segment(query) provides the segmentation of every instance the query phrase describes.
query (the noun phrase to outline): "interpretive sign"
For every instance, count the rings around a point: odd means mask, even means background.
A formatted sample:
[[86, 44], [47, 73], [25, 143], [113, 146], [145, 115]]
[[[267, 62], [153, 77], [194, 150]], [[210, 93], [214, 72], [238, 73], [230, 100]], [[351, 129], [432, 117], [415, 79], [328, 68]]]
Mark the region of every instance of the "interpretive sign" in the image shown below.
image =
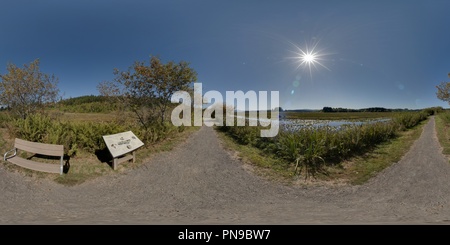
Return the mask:
[[[116, 169], [118, 164], [125, 161], [131, 160], [135, 161], [135, 150], [144, 145], [144, 144], [131, 130], [126, 132], [118, 133], [119, 134], [107, 135], [103, 136], [106, 145], [113, 158], [113, 168]], [[133, 154], [130, 156], [124, 156], [129, 153]]]

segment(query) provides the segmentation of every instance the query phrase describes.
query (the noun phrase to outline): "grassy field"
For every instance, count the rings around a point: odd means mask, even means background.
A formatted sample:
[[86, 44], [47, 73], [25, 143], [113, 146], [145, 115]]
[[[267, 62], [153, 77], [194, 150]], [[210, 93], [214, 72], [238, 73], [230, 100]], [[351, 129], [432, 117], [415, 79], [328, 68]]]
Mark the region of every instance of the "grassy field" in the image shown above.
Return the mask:
[[442, 147], [443, 148], [442, 153], [445, 155], [450, 156], [450, 112], [446, 111], [448, 112], [442, 113], [441, 113], [435, 118], [436, 122], [436, 126], [437, 136]]
[[54, 117], [65, 121], [92, 122], [110, 122], [115, 120], [116, 118], [116, 114], [114, 113], [81, 113], [65, 112], [61, 112], [54, 111], [50, 114]]

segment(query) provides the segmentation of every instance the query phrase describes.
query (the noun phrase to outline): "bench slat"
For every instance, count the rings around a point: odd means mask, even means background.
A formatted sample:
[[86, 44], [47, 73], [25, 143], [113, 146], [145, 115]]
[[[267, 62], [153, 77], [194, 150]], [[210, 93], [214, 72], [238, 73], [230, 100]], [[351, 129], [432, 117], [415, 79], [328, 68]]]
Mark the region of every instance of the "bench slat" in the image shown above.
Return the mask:
[[51, 173], [60, 173], [61, 168], [60, 164], [42, 163], [29, 160], [22, 158], [16, 156], [16, 157], [9, 158], [8, 161], [22, 167], [38, 171], [46, 172]]
[[15, 141], [15, 147], [19, 149], [33, 153], [51, 156], [63, 156], [64, 154], [64, 146], [62, 145], [56, 145], [40, 143], [27, 141], [20, 139], [16, 138]]

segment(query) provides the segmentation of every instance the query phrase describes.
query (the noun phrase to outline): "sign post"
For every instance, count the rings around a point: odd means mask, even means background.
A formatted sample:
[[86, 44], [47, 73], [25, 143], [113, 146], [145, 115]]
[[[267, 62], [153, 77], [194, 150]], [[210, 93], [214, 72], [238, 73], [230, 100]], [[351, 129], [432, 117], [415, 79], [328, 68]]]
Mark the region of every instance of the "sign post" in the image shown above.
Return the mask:
[[[115, 171], [118, 165], [123, 162], [131, 160], [135, 163], [135, 150], [144, 145], [142, 141], [136, 137], [132, 131], [126, 131], [128, 132], [117, 133], [119, 134], [107, 135], [103, 136], [106, 145], [113, 158], [112, 166]], [[129, 153], [132, 155], [127, 155]]]

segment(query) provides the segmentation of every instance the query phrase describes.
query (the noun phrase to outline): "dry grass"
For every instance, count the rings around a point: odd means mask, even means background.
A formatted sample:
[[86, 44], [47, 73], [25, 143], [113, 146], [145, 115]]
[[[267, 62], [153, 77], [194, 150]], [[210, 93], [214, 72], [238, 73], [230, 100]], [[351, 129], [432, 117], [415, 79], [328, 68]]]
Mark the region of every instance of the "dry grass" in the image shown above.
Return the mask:
[[116, 113], [73, 113], [67, 112], [51, 111], [50, 114], [51, 117], [63, 120], [64, 121], [73, 121], [92, 122], [110, 122], [115, 120], [116, 118]]
[[435, 117], [437, 136], [439, 141], [442, 148], [442, 153], [445, 155], [450, 156], [450, 112], [444, 112], [439, 114]]

